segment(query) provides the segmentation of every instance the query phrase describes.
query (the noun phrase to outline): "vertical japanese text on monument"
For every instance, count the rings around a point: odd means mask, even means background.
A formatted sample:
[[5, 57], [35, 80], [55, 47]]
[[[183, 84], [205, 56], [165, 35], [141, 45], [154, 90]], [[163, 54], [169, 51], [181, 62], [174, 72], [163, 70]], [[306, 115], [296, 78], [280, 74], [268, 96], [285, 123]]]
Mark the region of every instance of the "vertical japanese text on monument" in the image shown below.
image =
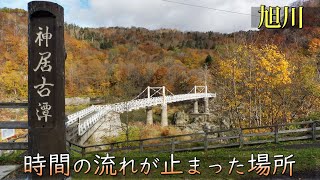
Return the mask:
[[[51, 52], [39, 52], [37, 53], [41, 56], [40, 57], [37, 67], [33, 68], [33, 71], [36, 72], [40, 71], [42, 76], [42, 83], [39, 84], [34, 86], [34, 89], [36, 89], [38, 94], [41, 98], [48, 97], [50, 96], [51, 92], [51, 88], [55, 86], [53, 85], [55, 84], [47, 82], [47, 78], [46, 78], [44, 73], [47, 72], [51, 73], [50, 72], [52, 71], [52, 67], [50, 59], [52, 54]], [[35, 41], [36, 44], [40, 47], [45, 46], [46, 48], [49, 47], [49, 40], [51, 40], [53, 36], [50, 32], [48, 26], [44, 27], [38, 27], [39, 31], [40, 32], [36, 33], [37, 37]], [[50, 113], [52, 106], [46, 101], [42, 102], [39, 102], [39, 106], [36, 110], [36, 114], [38, 121], [42, 121], [47, 122], [49, 117], [53, 117]]]
[[44, 34], [43, 29], [42, 27], [38, 27], [40, 31], [37, 33], [37, 37], [35, 41], [36, 44], [37, 42], [40, 47], [42, 46], [42, 41], [45, 41], [46, 45], [47, 48], [48, 46], [48, 41], [52, 38], [52, 34], [50, 33], [49, 32], [49, 28], [50, 27], [46, 26], [46, 31]]

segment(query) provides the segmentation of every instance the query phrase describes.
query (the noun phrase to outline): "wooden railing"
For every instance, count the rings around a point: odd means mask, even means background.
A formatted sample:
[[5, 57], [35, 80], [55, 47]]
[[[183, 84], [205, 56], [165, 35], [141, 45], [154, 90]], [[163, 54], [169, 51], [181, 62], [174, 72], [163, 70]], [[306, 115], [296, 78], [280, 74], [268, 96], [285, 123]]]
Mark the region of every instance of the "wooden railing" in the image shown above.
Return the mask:
[[21, 108], [28, 108], [28, 103], [0, 103], [0, 109], [8, 108], [12, 109]]
[[206, 151], [210, 149], [232, 147], [241, 147], [245, 145], [251, 145], [269, 143], [275, 143], [298, 140], [315, 140], [320, 137], [320, 133], [316, 132], [320, 130], [320, 123], [317, 121], [308, 121], [304, 122], [281, 124], [269, 126], [253, 127], [247, 128], [231, 129], [198, 133], [188, 134], [173, 136], [167, 136], [152, 138], [127, 141], [96, 145], [84, 146], [78, 145], [71, 142], [67, 142], [69, 151], [74, 151], [83, 155], [92, 153], [107, 152], [111, 153], [114, 152], [126, 151], [149, 152], [170, 152], [172, 153], [182, 151], [202, 150]]
[[[202, 150], [206, 151], [210, 149], [230, 147], [241, 147], [245, 145], [250, 145], [268, 143], [275, 143], [287, 141], [302, 140], [308, 140], [306, 139], [317, 140], [320, 136], [320, 121], [308, 121], [302, 122], [276, 125], [246, 128], [221, 130], [217, 131], [210, 131], [198, 133], [178, 135], [176, 136], [164, 136], [160, 137], [143, 139], [103, 144], [87, 146], [82, 146], [71, 142], [67, 142], [69, 152], [70, 151], [74, 151], [83, 155], [92, 153], [105, 152], [133, 151], [144, 152], [170, 152], [172, 153], [182, 151]], [[9, 141], [9, 142], [0, 142], [0, 150], [25, 150], [29, 148], [27, 142], [15, 142], [17, 139], [24, 138], [28, 135], [26, 134]], [[27, 129], [28, 127], [27, 122], [15, 121], [0, 121], [0, 129]], [[26, 104], [8, 103], [0, 103], [0, 108], [22, 108], [26, 107]]]
[[[0, 150], [27, 150], [28, 148], [28, 143], [26, 142], [15, 142], [18, 140], [22, 138], [26, 138], [28, 134], [24, 134], [20, 136], [10, 140], [7, 142], [1, 142], [0, 145]], [[27, 121], [0, 121], [0, 129], [28, 129], [28, 125]], [[0, 103], [0, 109], [5, 109], [3, 108], [9, 109], [26, 108], [28, 107], [28, 103]]]

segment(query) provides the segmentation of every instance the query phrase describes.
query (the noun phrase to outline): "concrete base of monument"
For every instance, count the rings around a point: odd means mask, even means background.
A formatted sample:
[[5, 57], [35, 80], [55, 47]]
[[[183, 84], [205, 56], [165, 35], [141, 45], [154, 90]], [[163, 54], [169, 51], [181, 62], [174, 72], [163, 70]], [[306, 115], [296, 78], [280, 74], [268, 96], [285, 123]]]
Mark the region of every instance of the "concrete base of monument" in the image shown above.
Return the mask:
[[[5, 166], [0, 166], [0, 180], [29, 180], [34, 179], [32, 176], [30, 173], [24, 173], [24, 169], [23, 165], [3, 165]], [[45, 176], [39, 177], [37, 176], [35, 179], [57, 179], [68, 180], [72, 179], [70, 175], [70, 177], [61, 176], [57, 177], [43, 177]]]
[[9, 179], [11, 178], [7, 177], [16, 171], [22, 166], [18, 165], [3, 165], [1, 166], [0, 167], [0, 178], [1, 180], [4, 179]]

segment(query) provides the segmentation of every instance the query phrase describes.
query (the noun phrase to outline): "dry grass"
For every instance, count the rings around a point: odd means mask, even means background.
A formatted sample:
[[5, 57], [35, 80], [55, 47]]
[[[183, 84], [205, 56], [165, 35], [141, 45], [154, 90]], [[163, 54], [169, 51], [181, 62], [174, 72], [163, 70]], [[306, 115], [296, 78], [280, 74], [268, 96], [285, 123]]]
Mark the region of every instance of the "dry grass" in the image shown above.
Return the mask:
[[136, 126], [140, 127], [141, 131], [140, 135], [140, 139], [155, 138], [155, 137], [166, 136], [171, 136], [184, 134], [186, 133], [182, 131], [178, 128], [172, 126], [164, 127], [160, 127], [162, 126], [158, 124], [152, 125], [145, 125], [141, 123], [142, 124], [137, 124]]
[[[172, 126], [164, 127], [160, 127], [162, 126], [158, 124], [150, 125], [146, 125], [143, 123], [135, 123], [134, 125], [140, 128], [140, 139], [144, 139], [161, 137], [172, 136], [178, 135], [187, 134], [188, 132], [183, 131], [176, 127]], [[146, 141], [146, 143], [151, 144], [155, 144], [160, 143], [160, 141], [155, 139], [156, 140], [150, 140]], [[182, 140], [190, 140], [190, 137], [180, 137], [176, 139]]]

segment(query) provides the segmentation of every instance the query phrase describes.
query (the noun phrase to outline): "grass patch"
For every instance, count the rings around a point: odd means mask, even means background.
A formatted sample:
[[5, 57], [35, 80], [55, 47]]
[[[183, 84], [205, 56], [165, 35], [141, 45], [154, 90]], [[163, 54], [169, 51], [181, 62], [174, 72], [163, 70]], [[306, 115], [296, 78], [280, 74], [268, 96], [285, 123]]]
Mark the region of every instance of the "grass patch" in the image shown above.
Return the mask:
[[[251, 166], [249, 162], [252, 153], [256, 159], [258, 154], [269, 154], [269, 160], [271, 163], [271, 172], [268, 177], [276, 177], [280, 179], [287, 177], [289, 177], [289, 170], [283, 175], [281, 174], [282, 168], [278, 170], [276, 175], [272, 175], [274, 167], [274, 155], [281, 155], [288, 156], [292, 154], [295, 156], [291, 159], [296, 162], [293, 166], [293, 179], [304, 178], [311, 178], [309, 177], [315, 174], [312, 172], [319, 172], [320, 164], [320, 160], [319, 141], [295, 141], [276, 144], [271, 143], [263, 145], [245, 146], [242, 148], [226, 148], [210, 150], [206, 153], [202, 151], [186, 152], [174, 153], [174, 160], [179, 160], [182, 162], [174, 166], [175, 170], [183, 171], [183, 174], [173, 175], [161, 175], [161, 172], [164, 171], [164, 161], [169, 161], [170, 165], [170, 153], [149, 153], [123, 152], [113, 153], [112, 156], [115, 156], [114, 162], [116, 163], [115, 169], [119, 170], [121, 166], [119, 164], [125, 156], [127, 161], [134, 159], [135, 161], [135, 169], [140, 170], [135, 174], [131, 173], [131, 167], [129, 166], [126, 173], [125, 178], [144, 179], [169, 179], [251, 179], [260, 178], [260, 176], [256, 174], [256, 171], [248, 172]], [[71, 162], [74, 162], [80, 159], [88, 159], [91, 163], [91, 170], [88, 174], [84, 174], [85, 168], [80, 173], [71, 172], [73, 179], [99, 179], [112, 178], [108, 175], [103, 174], [102, 176], [94, 175], [97, 166], [93, 161], [97, 159], [92, 153], [83, 157], [75, 153], [71, 153]], [[23, 158], [18, 154], [22, 152], [20, 151], [8, 156], [0, 156], [0, 164], [23, 164]], [[159, 158], [158, 169], [151, 165], [151, 170], [148, 176], [140, 172], [141, 168], [140, 163], [144, 162], [146, 157], [151, 164], [155, 158]], [[189, 175], [190, 163], [187, 161], [195, 159], [193, 158], [196, 157], [200, 160], [200, 165], [197, 169], [202, 173], [199, 175]], [[234, 157], [244, 166], [239, 168], [235, 168], [230, 175], [229, 173], [230, 165], [229, 163]], [[222, 170], [219, 174], [215, 174], [216, 169], [209, 168], [209, 165], [219, 164], [222, 166]], [[237, 175], [236, 170], [244, 172], [244, 175]], [[118, 172], [117, 177], [123, 178], [122, 172]], [[105, 156], [105, 154], [101, 152], [100, 156]]]
[[[289, 169], [283, 176], [280, 171], [281, 167], [276, 175], [270, 175], [273, 171], [274, 160], [273, 155], [281, 155], [288, 156], [292, 154], [295, 156], [291, 160], [297, 161], [293, 166], [293, 178], [305, 177], [302, 173], [314, 171], [319, 171], [320, 152], [318, 148], [314, 147], [297, 149], [283, 147], [289, 145], [294, 145], [294, 143], [289, 143], [271, 144], [256, 146], [249, 146], [242, 148], [227, 148], [211, 150], [206, 153], [202, 151], [194, 152], [187, 152], [175, 153], [174, 158], [176, 160], [180, 160], [181, 164], [174, 165], [175, 169], [183, 171], [183, 174], [175, 175], [161, 175], [161, 173], [164, 169], [164, 161], [169, 161], [170, 165], [170, 153], [164, 153], [156, 154], [146, 153], [126, 152], [111, 154], [116, 157], [116, 169], [120, 169], [119, 163], [121, 162], [123, 157], [127, 157], [127, 161], [134, 159], [136, 168], [141, 170], [140, 163], [144, 161], [146, 157], [152, 162], [156, 158], [160, 158], [159, 166], [156, 170], [153, 166], [149, 175], [147, 176], [142, 173], [138, 172], [135, 174], [131, 174], [131, 168], [129, 167], [127, 171], [126, 178], [145, 179], [145, 178], [160, 179], [161, 178], [184, 179], [249, 179], [261, 178], [255, 171], [249, 173], [250, 165], [249, 161], [252, 153], [256, 159], [258, 154], [269, 154], [271, 165], [271, 172], [269, 177], [277, 176], [279, 178], [289, 177]], [[197, 169], [202, 173], [199, 175], [189, 175], [188, 172], [191, 163], [187, 162], [195, 157], [200, 160], [200, 167]], [[96, 168], [95, 164], [90, 173], [86, 175], [82, 173], [72, 175], [74, 179], [98, 178], [98, 175], [93, 175]], [[230, 164], [228, 163], [235, 157], [239, 162], [245, 166], [238, 169], [234, 168], [233, 172], [229, 175]], [[216, 169], [209, 168], [209, 165], [220, 164], [222, 167], [222, 172], [218, 174], [215, 174]], [[87, 155], [85, 158], [92, 162], [96, 158], [92, 155]], [[244, 175], [237, 175], [236, 170], [244, 172]], [[120, 172], [117, 176], [124, 177]], [[103, 175], [101, 177], [109, 177], [111, 176]], [[81, 157], [75, 156], [76, 159]], [[307, 141], [306, 144], [310, 144]]]

